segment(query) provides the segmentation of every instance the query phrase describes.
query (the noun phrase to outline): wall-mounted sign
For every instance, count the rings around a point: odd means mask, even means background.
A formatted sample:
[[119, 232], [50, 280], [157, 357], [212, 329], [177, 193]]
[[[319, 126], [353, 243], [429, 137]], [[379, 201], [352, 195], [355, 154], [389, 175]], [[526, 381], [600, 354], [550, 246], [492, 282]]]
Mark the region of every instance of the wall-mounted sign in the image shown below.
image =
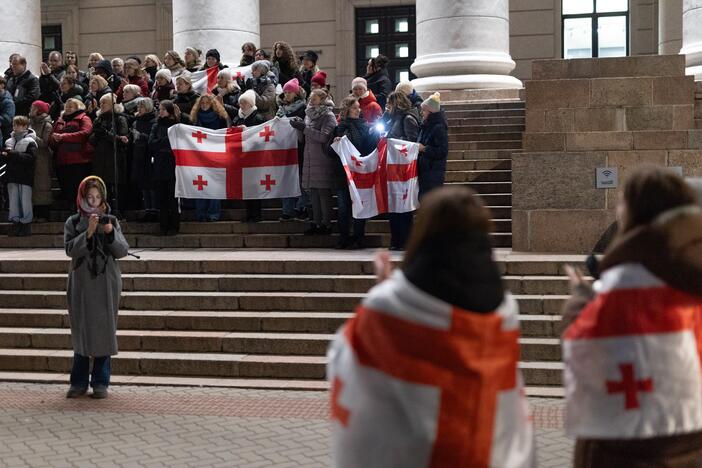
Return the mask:
[[618, 184], [618, 167], [612, 167], [610, 168], [596, 168], [596, 188], [601, 189], [617, 188]]

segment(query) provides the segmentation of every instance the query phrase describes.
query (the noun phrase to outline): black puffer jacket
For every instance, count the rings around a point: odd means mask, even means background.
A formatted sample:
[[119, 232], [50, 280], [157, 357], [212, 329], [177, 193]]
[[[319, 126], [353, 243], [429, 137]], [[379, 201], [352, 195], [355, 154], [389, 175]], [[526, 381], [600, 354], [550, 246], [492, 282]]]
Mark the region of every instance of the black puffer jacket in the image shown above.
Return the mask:
[[[109, 184], [117, 182], [123, 183], [127, 181], [127, 162], [126, 153], [127, 145], [117, 140], [116, 166], [118, 171], [115, 175], [115, 162], [114, 145], [115, 133], [113, 133], [112, 124], [113, 112], [99, 115], [95, 120], [93, 126], [93, 132], [89, 139], [94, 148], [93, 173], [102, 178], [104, 182]], [[116, 136], [129, 136], [129, 130], [127, 119], [124, 115], [117, 113], [115, 121]]]
[[149, 149], [149, 138], [154, 125], [156, 116], [154, 112], [150, 112], [142, 115], [137, 115], [134, 119], [132, 125], [133, 156], [132, 158], [131, 179], [143, 190], [153, 188], [153, 165], [151, 159], [151, 152]]
[[448, 126], [443, 111], [430, 114], [427, 120], [422, 124], [417, 141], [425, 146], [425, 150], [419, 153], [418, 162], [418, 178], [419, 192], [420, 196], [444, 184], [446, 168], [446, 162], [448, 154]]
[[30, 127], [27, 132], [21, 135], [17, 135], [13, 131], [11, 138], [6, 142], [4, 151], [7, 151], [7, 156], [0, 157], [0, 166], [7, 164], [4, 180], [7, 183], [13, 183], [30, 186], [33, 186], [38, 146], [36, 142], [36, 133]]
[[40, 88], [39, 79], [27, 70], [19, 76], [13, 75], [8, 79], [6, 89], [13, 97], [15, 104], [15, 115], [21, 115], [28, 116], [32, 103], [40, 97]]
[[174, 119], [159, 117], [152, 127], [148, 141], [148, 148], [154, 158], [153, 169], [153, 179], [156, 181], [166, 181], [175, 179], [175, 158], [172, 151], [168, 137], [168, 129], [177, 123]]
[[381, 107], [381, 109], [385, 109], [385, 105], [388, 97], [393, 91], [393, 87], [392, 82], [389, 77], [386, 70], [380, 70], [372, 74], [365, 76], [367, 83], [367, 88], [372, 91], [375, 96], [378, 103]]
[[200, 96], [199, 94], [191, 90], [186, 93], [178, 93], [173, 101], [177, 105], [180, 110], [182, 114], [187, 114], [189, 115], [195, 103]]

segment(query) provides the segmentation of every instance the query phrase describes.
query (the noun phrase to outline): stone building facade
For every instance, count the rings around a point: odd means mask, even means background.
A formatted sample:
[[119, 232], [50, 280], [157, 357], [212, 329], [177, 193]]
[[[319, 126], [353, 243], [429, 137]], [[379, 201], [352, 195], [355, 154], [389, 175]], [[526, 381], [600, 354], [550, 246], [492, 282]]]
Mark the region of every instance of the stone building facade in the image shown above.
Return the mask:
[[[230, 30], [240, 30], [240, 34], [269, 49], [276, 40], [286, 40], [298, 51], [309, 49], [318, 50], [320, 67], [327, 71], [331, 84], [348, 82], [358, 73], [356, 19], [357, 9], [377, 8], [380, 16], [387, 7], [416, 7], [418, 18], [425, 27], [418, 26], [416, 46], [417, 55], [436, 49], [466, 50], [466, 43], [487, 37], [478, 48], [497, 47], [502, 61], [514, 60], [514, 68], [509, 74], [520, 81], [530, 79], [532, 60], [562, 58], [562, 0], [466, 0], [459, 2], [452, 0], [234, 0], [189, 1], [180, 0], [26, 0], [22, 2], [0, 2], [0, 56], [7, 56], [10, 50], [18, 49], [29, 56], [30, 68], [35, 70], [41, 53], [39, 26], [53, 30], [60, 39], [62, 50], [76, 50], [83, 64], [91, 51], [100, 51], [108, 57], [156, 53], [162, 56], [175, 42], [177, 47], [189, 39], [195, 43], [198, 37], [233, 37]], [[629, 55], [657, 54], [659, 50], [677, 53], [682, 45], [682, 0], [629, 0], [628, 11]], [[484, 16], [504, 17], [491, 24], [470, 22], [471, 11], [481, 15], [485, 8], [494, 9]], [[442, 39], [433, 38], [427, 25], [451, 15], [455, 21], [446, 21], [437, 29]], [[230, 62], [240, 54], [236, 43], [222, 56]], [[694, 1], [685, 0], [689, 15], [695, 15]], [[507, 79], [502, 87], [518, 87], [517, 80]], [[190, 32], [183, 35], [179, 30], [174, 37], [174, 26]], [[206, 48], [211, 44], [188, 44]], [[688, 42], [695, 48], [693, 36]], [[45, 38], [45, 47], [53, 41]], [[512, 67], [503, 65], [500, 70]]]

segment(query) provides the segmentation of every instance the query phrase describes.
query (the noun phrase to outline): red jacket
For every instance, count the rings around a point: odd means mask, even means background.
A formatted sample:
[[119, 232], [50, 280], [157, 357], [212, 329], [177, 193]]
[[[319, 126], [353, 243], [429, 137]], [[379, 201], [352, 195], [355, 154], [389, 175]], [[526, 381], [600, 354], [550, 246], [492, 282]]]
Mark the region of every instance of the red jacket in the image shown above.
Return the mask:
[[359, 103], [361, 108], [362, 117], [370, 124], [372, 124], [382, 116], [383, 110], [378, 103], [375, 96], [372, 91], [368, 90], [368, 96], [359, 99]]
[[[59, 165], [83, 164], [92, 162], [93, 154], [93, 148], [88, 142], [88, 138], [92, 132], [93, 124], [86, 112], [82, 111], [66, 121], [62, 115], [54, 124], [53, 132], [50, 138], [50, 146], [54, 151]], [[55, 137], [55, 135], [62, 135], [59, 142]]]

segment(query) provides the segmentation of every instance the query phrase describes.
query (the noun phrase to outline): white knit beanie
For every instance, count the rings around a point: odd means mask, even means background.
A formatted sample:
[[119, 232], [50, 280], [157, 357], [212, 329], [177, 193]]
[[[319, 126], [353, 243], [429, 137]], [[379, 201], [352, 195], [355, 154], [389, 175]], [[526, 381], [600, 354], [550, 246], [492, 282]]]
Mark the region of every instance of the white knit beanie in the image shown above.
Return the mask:
[[172, 80], [172, 74], [170, 70], [166, 68], [162, 68], [157, 71], [155, 77], [156, 79], [161, 78], [165, 79], [166, 81], [171, 82]]
[[358, 86], [362, 87], [363, 89], [367, 89], [367, 80], [362, 77], [357, 77], [352, 80], [351, 89], [352, 87], [352, 89]]
[[401, 92], [407, 96], [409, 96], [413, 93], [414, 89], [412, 83], [408, 81], [400, 81], [397, 85], [394, 91]]
[[243, 93], [239, 96], [238, 101], [241, 105], [242, 102], [246, 102], [255, 107], [256, 101], [256, 94], [253, 90], [249, 89]]

